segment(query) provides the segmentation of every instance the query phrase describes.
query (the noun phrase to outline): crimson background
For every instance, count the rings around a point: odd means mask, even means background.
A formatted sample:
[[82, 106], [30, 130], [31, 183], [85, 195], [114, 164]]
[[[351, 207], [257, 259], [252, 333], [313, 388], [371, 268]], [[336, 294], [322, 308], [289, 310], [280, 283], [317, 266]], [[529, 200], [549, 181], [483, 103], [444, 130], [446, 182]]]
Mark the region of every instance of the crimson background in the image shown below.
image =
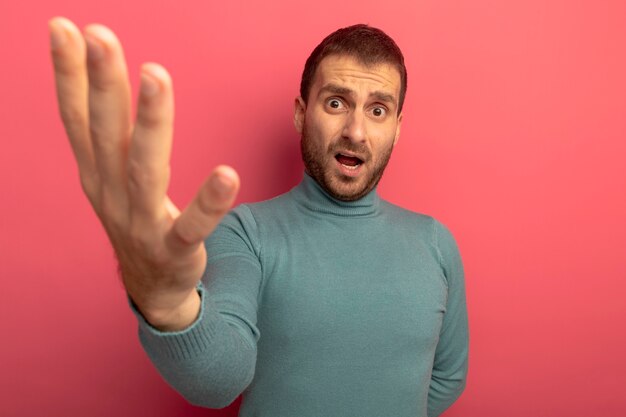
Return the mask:
[[125, 44], [133, 88], [137, 86], [139, 65], [146, 60], [163, 63], [174, 76], [177, 114], [171, 195], [180, 206], [188, 202], [208, 171], [219, 162], [233, 165], [243, 178], [239, 202], [269, 198], [294, 186], [302, 174], [297, 135], [292, 125], [292, 108], [305, 58], [322, 37], [338, 27], [362, 21], [381, 27], [396, 39], [406, 56], [410, 79], [402, 135], [380, 189], [382, 196], [410, 209], [434, 215], [453, 229], [465, 260], [471, 332], [470, 374], [466, 391], [446, 416], [626, 416], [625, 302], [626, 206], [626, 81], [626, 3], [615, 0], [547, 1], [429, 0], [417, 1], [323, 0], [311, 2], [106, 1], [53, 0], [0, 3], [0, 118], [2, 203], [0, 207], [0, 313], [2, 329], [0, 348], [0, 416], [131, 416], [235, 416], [238, 403], [222, 411], [199, 409], [188, 405], [161, 380], [141, 350], [108, 242], [80, 190], [76, 169], [57, 114], [48, 50], [47, 19], [64, 14], [81, 25], [98, 21], [113, 27]]

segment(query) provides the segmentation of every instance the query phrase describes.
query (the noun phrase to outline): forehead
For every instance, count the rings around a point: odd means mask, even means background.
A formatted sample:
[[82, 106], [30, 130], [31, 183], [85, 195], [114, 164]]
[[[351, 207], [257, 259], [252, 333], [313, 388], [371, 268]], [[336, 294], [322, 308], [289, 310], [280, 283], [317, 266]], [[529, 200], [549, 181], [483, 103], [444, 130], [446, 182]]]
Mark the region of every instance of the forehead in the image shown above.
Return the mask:
[[331, 55], [324, 58], [318, 65], [312, 90], [317, 91], [329, 83], [350, 87], [359, 90], [374, 90], [385, 91], [393, 95], [397, 99], [399, 96], [401, 81], [400, 72], [394, 65], [387, 63], [368, 65], [363, 64], [353, 57], [348, 55]]

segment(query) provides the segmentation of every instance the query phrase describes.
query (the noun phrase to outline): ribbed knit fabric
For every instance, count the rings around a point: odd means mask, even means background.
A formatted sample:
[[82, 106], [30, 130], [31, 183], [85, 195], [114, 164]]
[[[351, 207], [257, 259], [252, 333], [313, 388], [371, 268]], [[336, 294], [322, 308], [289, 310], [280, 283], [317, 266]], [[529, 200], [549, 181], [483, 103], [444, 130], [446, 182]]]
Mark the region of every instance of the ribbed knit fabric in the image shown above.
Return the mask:
[[141, 343], [163, 377], [190, 402], [209, 407], [225, 407], [243, 391], [244, 397], [240, 411], [241, 417], [375, 417], [388, 416], [401, 417], [438, 416], [460, 395], [465, 385], [467, 369], [468, 333], [463, 271], [458, 249], [449, 231], [433, 218], [408, 211], [381, 200], [375, 190], [356, 202], [342, 202], [331, 197], [306, 173], [302, 182], [288, 193], [264, 202], [240, 206], [230, 213], [206, 242], [209, 259], [201, 286], [202, 305], [199, 319], [184, 331], [165, 333], [152, 328], [138, 313]]

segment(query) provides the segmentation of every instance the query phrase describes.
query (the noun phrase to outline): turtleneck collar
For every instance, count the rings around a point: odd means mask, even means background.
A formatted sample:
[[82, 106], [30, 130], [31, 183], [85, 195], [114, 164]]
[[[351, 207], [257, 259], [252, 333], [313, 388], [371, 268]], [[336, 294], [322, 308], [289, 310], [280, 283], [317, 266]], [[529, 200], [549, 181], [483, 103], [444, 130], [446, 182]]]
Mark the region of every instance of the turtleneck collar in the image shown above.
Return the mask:
[[366, 195], [358, 200], [354, 201], [342, 201], [335, 198], [330, 195], [310, 176], [305, 171], [302, 182], [291, 191], [299, 204], [312, 211], [346, 217], [354, 217], [371, 216], [378, 213], [380, 205], [380, 198], [376, 191], [376, 187]]

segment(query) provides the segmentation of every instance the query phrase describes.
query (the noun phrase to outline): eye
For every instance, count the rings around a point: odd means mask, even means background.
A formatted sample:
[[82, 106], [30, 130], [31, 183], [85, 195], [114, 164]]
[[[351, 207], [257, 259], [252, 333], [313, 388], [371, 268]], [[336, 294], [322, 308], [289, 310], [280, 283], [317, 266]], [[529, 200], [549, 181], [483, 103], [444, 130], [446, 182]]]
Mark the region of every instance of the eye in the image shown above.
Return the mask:
[[383, 117], [386, 115], [386, 109], [383, 107], [377, 106], [372, 109], [372, 114], [376, 117], [378, 118]]
[[327, 100], [327, 105], [332, 109], [340, 109], [344, 107], [343, 102], [340, 100], [336, 98], [331, 98]]

